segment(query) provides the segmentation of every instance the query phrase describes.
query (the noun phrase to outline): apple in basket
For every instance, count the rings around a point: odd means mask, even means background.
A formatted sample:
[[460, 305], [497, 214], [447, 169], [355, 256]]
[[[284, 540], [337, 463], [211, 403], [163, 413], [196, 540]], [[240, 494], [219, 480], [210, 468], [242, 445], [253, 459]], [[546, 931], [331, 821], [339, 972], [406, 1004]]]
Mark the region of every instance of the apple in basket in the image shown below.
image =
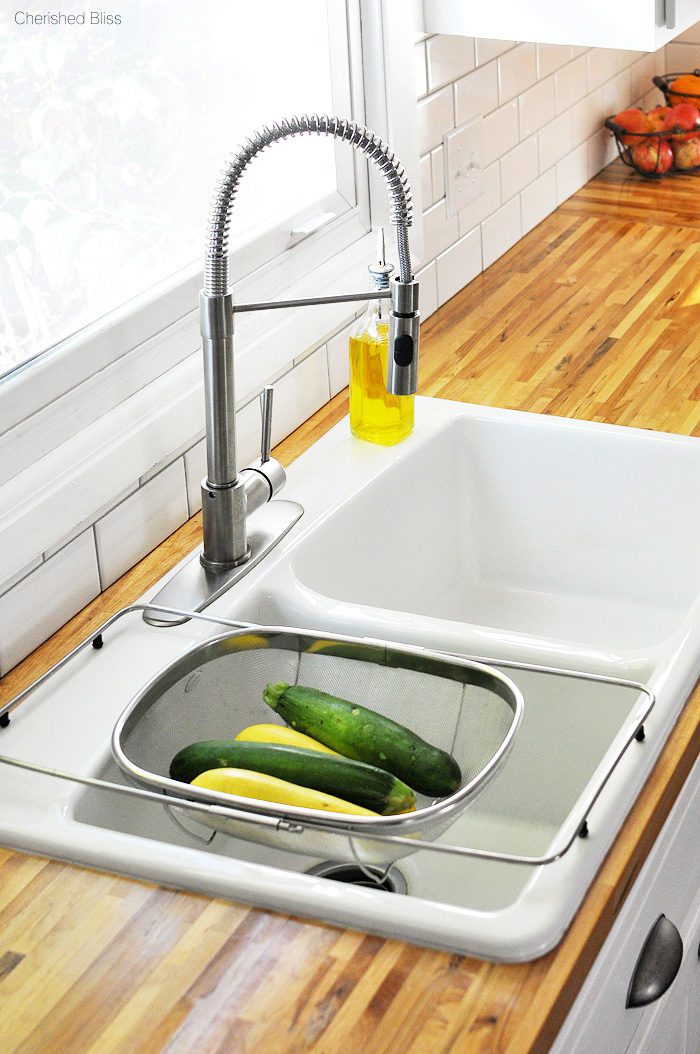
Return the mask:
[[671, 148], [666, 140], [649, 139], [630, 148], [631, 160], [638, 169], [646, 174], [663, 174], [669, 170], [673, 161], [673, 154]]
[[700, 134], [700, 112], [697, 107], [688, 103], [679, 103], [669, 109], [665, 121], [663, 130], [668, 132], [671, 138], [689, 139]]
[[649, 131], [654, 132], [660, 132], [664, 130], [666, 126], [666, 120], [671, 107], [659, 105], [648, 112], [647, 117], [649, 125]]
[[640, 134], [647, 133], [650, 129], [648, 115], [638, 108], [633, 108], [622, 111], [613, 117], [613, 122], [627, 131], [636, 134], [628, 135], [622, 135], [620, 138], [622, 143], [626, 145], [641, 144]]
[[677, 170], [689, 170], [700, 166], [700, 139], [695, 138], [676, 141], [673, 143], [674, 165]]

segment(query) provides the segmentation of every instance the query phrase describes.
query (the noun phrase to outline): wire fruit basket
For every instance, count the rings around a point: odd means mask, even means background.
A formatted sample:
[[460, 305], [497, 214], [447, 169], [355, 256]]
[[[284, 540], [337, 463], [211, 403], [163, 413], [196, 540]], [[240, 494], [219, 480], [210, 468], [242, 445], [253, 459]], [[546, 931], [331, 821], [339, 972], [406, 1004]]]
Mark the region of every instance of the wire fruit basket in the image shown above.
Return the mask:
[[700, 79], [700, 70], [695, 70], [659, 75], [655, 75], [652, 79], [654, 85], [663, 93], [668, 107], [681, 102], [687, 101], [696, 106], [700, 109], [700, 83], [697, 92], [682, 90], [673, 90], [671, 86], [681, 77], [692, 77]]
[[[508, 676], [484, 664], [411, 647], [334, 635], [321, 636], [297, 630], [257, 628], [225, 634], [191, 649], [150, 681], [128, 706], [115, 726], [112, 741], [113, 756], [127, 777], [136, 784], [167, 795], [233, 808], [231, 818], [218, 814], [198, 816], [199, 822], [218, 831], [278, 848], [290, 848], [288, 828], [303, 825], [292, 842], [296, 852], [343, 861], [357, 861], [359, 854], [365, 863], [385, 864], [411, 853], [410, 838], [432, 841], [446, 830], [478, 794], [506, 758], [523, 714], [522, 694]], [[463, 776], [459, 789], [437, 801], [418, 794], [415, 812], [388, 816], [347, 816], [225, 794], [175, 781], [167, 775], [173, 755], [192, 742], [210, 739], [233, 739], [245, 726], [279, 720], [262, 699], [266, 683], [282, 681], [305, 685], [359, 704], [401, 724], [457, 758]], [[281, 821], [283, 829], [240, 821], [235, 810]], [[376, 835], [401, 835], [409, 844], [370, 841]]]
[[[613, 134], [619, 155], [623, 163], [648, 179], [659, 179], [669, 173], [692, 172], [700, 168], [700, 71], [695, 70], [691, 73], [671, 73], [653, 77], [653, 83], [664, 95], [666, 107], [656, 107], [647, 114], [637, 108], [607, 117], [604, 124]], [[627, 124], [619, 119], [628, 116]], [[628, 118], [633, 118], [631, 126]]]
[[619, 155], [624, 164], [648, 179], [658, 179], [664, 176], [673, 168], [673, 153], [670, 145], [668, 132], [632, 132], [617, 124], [612, 116], [605, 119], [605, 125], [613, 134]]

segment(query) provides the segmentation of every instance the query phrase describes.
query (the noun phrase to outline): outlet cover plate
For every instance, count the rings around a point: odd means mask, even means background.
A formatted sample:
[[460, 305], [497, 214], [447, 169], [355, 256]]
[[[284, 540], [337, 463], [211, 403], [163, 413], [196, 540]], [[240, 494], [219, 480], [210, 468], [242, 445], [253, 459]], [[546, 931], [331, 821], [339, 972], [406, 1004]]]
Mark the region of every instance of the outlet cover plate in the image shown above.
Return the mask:
[[447, 211], [448, 215], [454, 215], [483, 192], [483, 117], [478, 115], [458, 128], [443, 136]]

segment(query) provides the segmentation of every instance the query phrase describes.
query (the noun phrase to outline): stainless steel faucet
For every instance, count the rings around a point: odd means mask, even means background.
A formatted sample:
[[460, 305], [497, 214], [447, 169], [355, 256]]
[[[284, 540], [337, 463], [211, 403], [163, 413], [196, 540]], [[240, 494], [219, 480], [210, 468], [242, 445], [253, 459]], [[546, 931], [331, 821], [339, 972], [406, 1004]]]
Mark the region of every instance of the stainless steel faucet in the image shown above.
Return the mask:
[[[412, 196], [405, 170], [388, 145], [366, 127], [338, 116], [304, 115], [280, 121], [251, 136], [227, 166], [215, 188], [208, 229], [203, 289], [200, 295], [200, 327], [203, 340], [206, 423], [207, 475], [202, 483], [203, 547], [198, 559], [190, 559], [153, 599], [153, 603], [182, 610], [201, 611], [248, 571], [292, 528], [304, 511], [296, 502], [270, 501], [283, 487], [287, 477], [281, 464], [270, 457], [272, 390], [268, 385], [263, 394], [263, 438], [260, 458], [238, 473], [236, 465], [236, 442], [233, 332], [235, 312], [367, 300], [381, 295], [391, 299], [387, 391], [405, 396], [416, 392], [419, 337], [418, 285], [412, 274], [407, 228], [412, 224]], [[327, 135], [346, 142], [364, 153], [383, 175], [390, 197], [390, 220], [396, 231], [399, 273], [386, 293], [370, 292], [294, 300], [235, 305], [229, 283], [229, 231], [231, 210], [242, 174], [256, 155], [276, 141], [303, 134]], [[155, 625], [170, 625], [185, 621], [184, 617], [144, 613], [144, 619]]]

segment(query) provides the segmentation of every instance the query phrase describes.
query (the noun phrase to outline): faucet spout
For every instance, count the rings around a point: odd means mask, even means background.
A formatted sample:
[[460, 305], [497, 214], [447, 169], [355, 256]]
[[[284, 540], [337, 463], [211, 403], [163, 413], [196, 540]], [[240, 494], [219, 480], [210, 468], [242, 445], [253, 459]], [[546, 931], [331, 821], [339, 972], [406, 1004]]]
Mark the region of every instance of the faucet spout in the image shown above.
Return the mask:
[[[413, 221], [413, 198], [405, 169], [390, 147], [368, 128], [339, 116], [303, 115], [279, 121], [251, 136], [230, 161], [216, 185], [209, 221], [203, 288], [200, 299], [205, 369], [205, 395], [207, 419], [207, 477], [202, 486], [204, 529], [203, 565], [212, 567], [235, 566], [247, 558], [245, 501], [222, 491], [235, 489], [240, 482], [236, 468], [235, 399], [233, 351], [233, 303], [228, 270], [230, 216], [242, 176], [254, 158], [272, 143], [300, 135], [328, 135], [358, 149], [381, 171], [390, 197], [390, 221], [395, 227], [400, 275], [392, 282], [387, 387], [393, 394], [406, 395], [416, 391], [419, 330], [418, 285], [413, 276], [407, 230]], [[236, 523], [229, 522], [232, 513]]]
[[[203, 289], [200, 295], [200, 328], [203, 342], [206, 425], [207, 476], [202, 482], [203, 546], [198, 568], [180, 572], [186, 584], [181, 588], [176, 575], [153, 601], [165, 606], [200, 611], [267, 553], [303, 514], [301, 507], [291, 502], [271, 502], [271, 528], [265, 531], [257, 525], [255, 545], [249, 539], [248, 516], [283, 488], [286, 478], [283, 467], [269, 456], [269, 439], [263, 438], [263, 455], [253, 466], [237, 471], [233, 332], [235, 307], [229, 283], [229, 233], [231, 212], [242, 175], [256, 155], [275, 142], [300, 135], [324, 135], [342, 141], [362, 152], [383, 176], [390, 199], [390, 222], [395, 227], [399, 274], [392, 280], [387, 377], [387, 391], [401, 396], [416, 392], [419, 336], [418, 286], [413, 276], [407, 231], [413, 220], [412, 192], [404, 167], [388, 145], [372, 131], [354, 121], [342, 117], [315, 114], [295, 116], [272, 124], [253, 134], [228, 163], [216, 186], [208, 223]], [[144, 612], [145, 621], [160, 625], [182, 621]], [[345, 295], [306, 301], [318, 304], [359, 298]], [[280, 305], [262, 303], [245, 307], [263, 309]], [[264, 428], [269, 428], [269, 408]]]
[[390, 221], [396, 228], [396, 235], [400, 281], [405, 284], [413, 280], [407, 229], [412, 224], [413, 212], [412, 192], [404, 167], [388, 145], [369, 129], [346, 118], [316, 114], [296, 116], [272, 124], [253, 134], [231, 160], [216, 186], [210, 214], [204, 278], [204, 293], [210, 296], [224, 295], [228, 290], [228, 239], [231, 209], [242, 175], [255, 156], [274, 142], [301, 135], [326, 135], [345, 142], [364, 153], [380, 171], [386, 183], [390, 198]]

